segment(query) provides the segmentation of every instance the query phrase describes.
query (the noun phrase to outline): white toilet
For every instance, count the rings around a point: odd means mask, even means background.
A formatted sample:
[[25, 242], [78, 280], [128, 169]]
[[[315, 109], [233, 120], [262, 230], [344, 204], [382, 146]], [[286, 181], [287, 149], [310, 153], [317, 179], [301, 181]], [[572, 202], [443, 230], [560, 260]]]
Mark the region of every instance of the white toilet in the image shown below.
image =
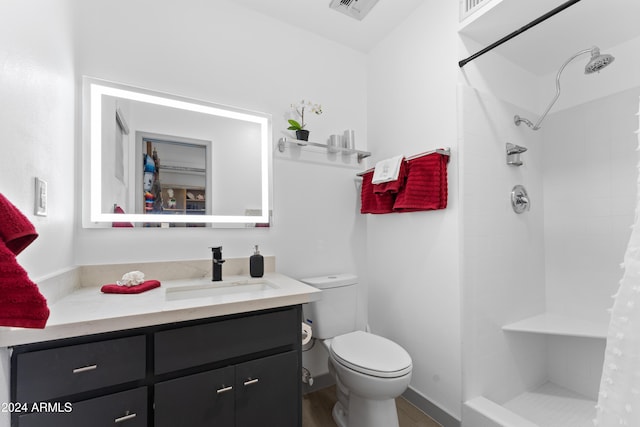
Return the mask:
[[335, 275], [300, 279], [304, 283], [322, 290], [321, 300], [304, 305], [304, 320], [311, 325], [314, 337], [322, 340], [329, 354], [329, 371], [335, 377], [338, 401], [333, 409], [333, 418], [339, 427], [399, 427], [395, 399], [405, 391], [409, 384], [412, 370], [412, 361], [410, 356], [402, 347], [390, 340], [370, 333], [356, 330], [357, 276], [350, 274]]

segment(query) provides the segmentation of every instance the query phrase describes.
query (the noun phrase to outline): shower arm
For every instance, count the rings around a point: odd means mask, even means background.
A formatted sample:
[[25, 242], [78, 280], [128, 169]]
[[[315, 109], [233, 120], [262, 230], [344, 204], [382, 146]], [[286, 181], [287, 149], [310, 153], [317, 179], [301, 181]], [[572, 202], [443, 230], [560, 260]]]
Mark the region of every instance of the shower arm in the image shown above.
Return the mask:
[[554, 97], [544, 112], [535, 125], [529, 120], [525, 118], [518, 115], [514, 116], [514, 121], [519, 127], [520, 123], [524, 123], [528, 126], [533, 130], [539, 130], [542, 122], [550, 110], [557, 100], [559, 96], [560, 92], [560, 78], [563, 71], [566, 66], [572, 61], [579, 56], [586, 53], [591, 53], [593, 50], [593, 48], [580, 51], [568, 59], [561, 67], [558, 72], [556, 76], [556, 93]]

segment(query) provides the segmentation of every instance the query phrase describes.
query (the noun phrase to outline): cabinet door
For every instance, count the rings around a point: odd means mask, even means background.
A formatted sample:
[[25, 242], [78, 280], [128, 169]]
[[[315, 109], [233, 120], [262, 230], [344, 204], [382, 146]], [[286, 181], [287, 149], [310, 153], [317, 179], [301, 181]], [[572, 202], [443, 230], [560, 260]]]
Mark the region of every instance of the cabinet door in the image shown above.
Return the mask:
[[236, 366], [236, 427], [263, 427], [267, 426], [290, 427], [296, 427], [300, 426], [301, 408], [300, 373], [299, 358], [296, 350], [247, 362]]
[[57, 408], [53, 402], [49, 405], [43, 403], [39, 412], [19, 416], [18, 427], [107, 427], [117, 426], [126, 427], [147, 427], [147, 391], [146, 386], [136, 389], [71, 404], [60, 403]]
[[155, 408], [154, 413], [155, 427], [202, 427], [206, 426], [225, 427], [234, 427], [234, 370], [233, 366], [174, 379], [156, 384], [155, 389]]

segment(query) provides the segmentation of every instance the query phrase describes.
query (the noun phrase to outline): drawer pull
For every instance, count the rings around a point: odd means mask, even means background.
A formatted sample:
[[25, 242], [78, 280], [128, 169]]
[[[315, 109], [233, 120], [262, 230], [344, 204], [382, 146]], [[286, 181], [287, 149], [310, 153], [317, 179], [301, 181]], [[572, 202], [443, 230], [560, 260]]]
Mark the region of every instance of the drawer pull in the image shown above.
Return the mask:
[[220, 394], [231, 391], [234, 388], [231, 386], [226, 386], [228, 387], [223, 387], [217, 390], [217, 394]]
[[246, 386], [258, 383], [259, 381], [259, 379], [250, 379], [244, 382], [244, 386]]
[[115, 419], [115, 423], [119, 423], [124, 422], [131, 419], [135, 418], [138, 415], [135, 413], [131, 414], [129, 414]]
[[90, 366], [86, 366], [74, 369], [72, 371], [74, 374], [79, 373], [90, 371], [97, 369], [98, 366], [96, 365], [88, 365]]

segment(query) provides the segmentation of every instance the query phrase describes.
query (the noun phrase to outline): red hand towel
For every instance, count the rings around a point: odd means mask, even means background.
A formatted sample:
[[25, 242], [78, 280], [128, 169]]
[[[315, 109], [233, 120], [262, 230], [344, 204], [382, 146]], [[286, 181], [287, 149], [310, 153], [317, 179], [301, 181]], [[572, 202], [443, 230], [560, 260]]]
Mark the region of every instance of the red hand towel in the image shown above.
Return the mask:
[[148, 280], [139, 285], [127, 287], [128, 286], [120, 286], [116, 284], [111, 284], [103, 285], [101, 289], [102, 293], [132, 294], [135, 294], [143, 292], [159, 287], [162, 284], [157, 280]]
[[362, 177], [361, 198], [361, 213], [382, 214], [393, 212], [393, 207], [395, 196], [395, 194], [388, 192], [381, 194], [377, 194], [373, 192], [373, 188], [372, 179], [374, 171], [366, 172]]
[[437, 153], [431, 154], [411, 159], [407, 163], [407, 176], [406, 185], [401, 189], [396, 198], [393, 208], [395, 212], [405, 212], [440, 209], [446, 208], [447, 204], [448, 191], [447, 186], [447, 166], [448, 156]]
[[22, 327], [29, 328], [44, 328], [49, 316], [49, 311], [46, 300], [40, 293], [36, 284], [31, 281], [26, 272], [18, 263], [13, 252], [4, 244], [0, 242], [0, 326]]
[[406, 160], [403, 158], [399, 168], [398, 177], [396, 180], [379, 184], [372, 184], [374, 193], [378, 194], [382, 194], [387, 192], [392, 193], [398, 193], [405, 183], [406, 179], [406, 171], [407, 167], [406, 164]]
[[21, 252], [32, 242], [36, 239], [38, 235], [34, 227], [31, 223], [5, 196], [0, 193], [0, 240], [3, 241], [7, 248], [12, 251], [15, 256]]
[[[127, 222], [112, 222], [112, 227], [116, 228], [127, 227], [134, 227], [133, 223]], [[123, 209], [119, 206], [116, 205], [114, 208], [114, 213], [119, 214], [123, 214], [125, 213]]]

